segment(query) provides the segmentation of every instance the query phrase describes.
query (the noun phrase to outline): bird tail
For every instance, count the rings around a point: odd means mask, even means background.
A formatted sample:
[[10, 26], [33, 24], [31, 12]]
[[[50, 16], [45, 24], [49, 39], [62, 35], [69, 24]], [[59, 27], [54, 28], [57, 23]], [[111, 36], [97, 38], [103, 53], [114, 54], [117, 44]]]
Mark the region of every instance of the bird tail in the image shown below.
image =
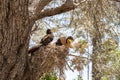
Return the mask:
[[43, 44], [37, 44], [39, 45], [34, 46], [28, 50], [28, 56], [30, 56], [34, 54], [34, 52], [38, 50], [38, 48], [39, 50], [42, 45]]

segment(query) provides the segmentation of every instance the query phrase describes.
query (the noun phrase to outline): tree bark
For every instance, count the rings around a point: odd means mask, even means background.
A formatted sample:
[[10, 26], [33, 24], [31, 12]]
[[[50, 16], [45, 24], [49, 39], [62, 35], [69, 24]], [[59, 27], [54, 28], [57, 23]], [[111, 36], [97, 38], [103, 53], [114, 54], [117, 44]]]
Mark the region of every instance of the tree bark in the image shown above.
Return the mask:
[[[30, 0], [0, 0], [0, 80], [37, 80], [41, 74], [36, 76], [39, 76], [35, 79], [34, 79], [29, 76], [28, 77], [30, 70], [27, 68], [29, 68], [28, 59], [29, 61], [28, 55], [27, 57], [29, 42], [29, 37], [31, 29], [35, 21], [36, 20], [31, 20], [29, 15], [28, 6], [28, 1]], [[59, 13], [65, 12], [65, 10], [59, 9], [54, 9], [59, 12], [57, 12], [54, 14], [50, 14], [50, 16], [57, 14], [61, 14]], [[72, 8], [66, 9], [66, 11], [68, 11], [74, 9], [73, 6]], [[49, 13], [47, 16], [47, 11], [44, 17], [49, 16]], [[36, 64], [39, 63], [39, 61], [37, 61]], [[58, 10], [62, 10], [61, 12]], [[47, 4], [46, 2], [45, 6]], [[33, 69], [35, 69], [34, 66]], [[32, 76], [34, 75], [35, 77], [34, 73]], [[52, 66], [47, 66], [50, 67]], [[42, 16], [41, 18], [43, 18]]]
[[0, 80], [22, 80], [22, 76], [23, 77], [26, 65], [26, 54], [28, 49], [29, 39], [29, 32], [30, 34], [29, 23], [28, 6], [28, 0], [0, 0]]
[[97, 58], [101, 52], [102, 51], [101, 46], [102, 41], [101, 40], [102, 38], [99, 26], [98, 25], [97, 20], [99, 19], [95, 14], [93, 19], [94, 21], [93, 26], [94, 24], [94, 33], [95, 31], [94, 35], [95, 34], [92, 40], [93, 47], [92, 60], [92, 80], [101, 80], [102, 74], [101, 76], [101, 72], [100, 72], [98, 67], [97, 64], [101, 64], [100, 63]]

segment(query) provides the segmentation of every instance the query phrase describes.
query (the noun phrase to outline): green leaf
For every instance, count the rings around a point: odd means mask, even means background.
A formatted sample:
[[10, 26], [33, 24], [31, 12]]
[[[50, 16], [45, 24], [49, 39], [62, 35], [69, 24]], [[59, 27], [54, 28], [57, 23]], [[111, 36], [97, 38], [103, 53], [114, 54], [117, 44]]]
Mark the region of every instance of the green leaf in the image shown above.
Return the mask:
[[106, 76], [104, 76], [103, 75], [102, 80], [108, 80]]

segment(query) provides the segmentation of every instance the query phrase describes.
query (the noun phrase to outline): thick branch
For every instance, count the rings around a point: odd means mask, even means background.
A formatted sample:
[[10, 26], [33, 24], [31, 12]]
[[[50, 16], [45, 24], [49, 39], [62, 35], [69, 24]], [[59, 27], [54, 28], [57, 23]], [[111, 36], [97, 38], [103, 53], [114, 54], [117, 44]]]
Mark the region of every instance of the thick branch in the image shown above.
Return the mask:
[[114, 0], [112, 1], [120, 2], [120, 0]]
[[52, 1], [53, 0], [40, 0], [36, 8], [35, 13], [36, 16], [39, 15], [39, 14], [44, 7]]
[[65, 4], [64, 4], [59, 7], [48, 9], [45, 10], [40, 12], [40, 13], [31, 18], [31, 21], [35, 21], [42, 18], [51, 16], [62, 13], [72, 10], [76, 8], [76, 5], [72, 3], [74, 2], [71, 0], [67, 0]]
[[[30, 27], [31, 29], [35, 21], [36, 20], [33, 20], [34, 17], [40, 15], [38, 14], [42, 11], [40, 10], [43, 10], [45, 6], [51, 2], [53, 0], [36, 0], [32, 1], [34, 0], [29, 0], [29, 13], [30, 23]], [[33, 15], [33, 13], [34, 13], [34, 14]]]

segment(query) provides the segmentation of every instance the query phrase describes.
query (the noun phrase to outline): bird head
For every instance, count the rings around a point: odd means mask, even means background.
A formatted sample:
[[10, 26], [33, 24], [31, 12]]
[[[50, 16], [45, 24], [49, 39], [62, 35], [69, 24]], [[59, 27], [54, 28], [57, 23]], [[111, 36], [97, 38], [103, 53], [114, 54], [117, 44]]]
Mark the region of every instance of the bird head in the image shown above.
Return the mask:
[[74, 40], [72, 36], [69, 36], [66, 40], [67, 45], [68, 47], [72, 47], [71, 44]]
[[54, 32], [55, 32], [55, 28], [51, 28], [53, 29], [47, 29], [46, 34], [50, 34]]
[[52, 34], [51, 29], [47, 29], [46, 34], [51, 34], [51, 32]]

